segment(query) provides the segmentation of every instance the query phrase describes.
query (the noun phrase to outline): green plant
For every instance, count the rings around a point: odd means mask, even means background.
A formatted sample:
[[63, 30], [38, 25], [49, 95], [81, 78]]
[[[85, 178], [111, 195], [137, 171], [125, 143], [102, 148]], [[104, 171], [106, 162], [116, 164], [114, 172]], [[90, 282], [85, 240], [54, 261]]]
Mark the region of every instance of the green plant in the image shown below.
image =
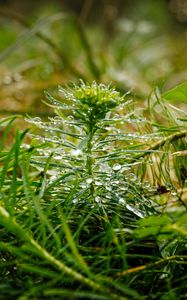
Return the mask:
[[[59, 92], [64, 100], [64, 104], [54, 98], [49, 93], [45, 93], [47, 97], [57, 109], [58, 116], [50, 118], [49, 122], [43, 122], [40, 118], [27, 119], [27, 121], [33, 123], [47, 134], [42, 137], [33, 135], [33, 139], [40, 139], [46, 144], [37, 144], [39, 155], [35, 155], [35, 164], [45, 165], [46, 161], [46, 155], [51, 157], [48, 169], [49, 174], [52, 165], [52, 181], [56, 177], [58, 181], [60, 175], [66, 176], [67, 189], [68, 193], [74, 187], [74, 197], [71, 201], [80, 203], [80, 201], [99, 205], [104, 209], [108, 202], [125, 204], [125, 199], [129, 199], [128, 208], [139, 216], [138, 207], [142, 205], [141, 211], [145, 209], [144, 215], [149, 214], [149, 210], [153, 211], [153, 206], [149, 200], [150, 196], [147, 184], [141, 183], [133, 172], [132, 174], [133, 166], [139, 164], [137, 161], [133, 161], [133, 157], [140, 155], [140, 153], [151, 153], [153, 150], [141, 149], [139, 142], [141, 138], [138, 133], [135, 132], [137, 124], [144, 121], [141, 117], [135, 116], [134, 111], [130, 109], [133, 101], [128, 101], [112, 88], [104, 85], [95, 83], [87, 84], [81, 81], [79, 85], [74, 84], [66, 89], [60, 87]], [[134, 122], [133, 130], [126, 124]], [[74, 177], [75, 183], [70, 187], [70, 183]], [[150, 193], [154, 193], [150, 186]], [[123, 116], [119, 113], [123, 110]], [[140, 186], [143, 197], [140, 194]], [[131, 208], [131, 203], [135, 206]], [[139, 197], [139, 201], [135, 200]], [[125, 115], [125, 108], [127, 112]], [[45, 154], [43, 157], [41, 153]]]
[[[26, 133], [17, 131], [12, 147], [7, 150], [5, 144], [13, 119], [2, 120], [1, 125], [6, 124], [1, 146], [0, 159], [1, 163], [0, 202], [0, 233], [1, 269], [0, 298], [5, 299], [80, 299], [166, 299], [184, 299], [186, 291], [186, 243], [187, 231], [185, 202], [180, 191], [186, 187], [185, 175], [185, 159], [186, 133], [184, 112], [177, 110], [163, 102], [157, 91], [149, 100], [148, 109], [138, 109], [127, 94], [123, 96], [110, 86], [94, 83], [89, 84], [81, 81], [77, 84], [72, 84], [66, 88], [60, 87], [55, 99], [47, 91], [46, 95], [57, 115], [44, 121], [39, 118], [26, 118], [32, 125], [31, 141], [28, 145], [22, 141]], [[175, 198], [174, 211], [170, 203]], [[174, 164], [175, 177], [171, 171]], [[180, 171], [183, 165], [183, 178]]]

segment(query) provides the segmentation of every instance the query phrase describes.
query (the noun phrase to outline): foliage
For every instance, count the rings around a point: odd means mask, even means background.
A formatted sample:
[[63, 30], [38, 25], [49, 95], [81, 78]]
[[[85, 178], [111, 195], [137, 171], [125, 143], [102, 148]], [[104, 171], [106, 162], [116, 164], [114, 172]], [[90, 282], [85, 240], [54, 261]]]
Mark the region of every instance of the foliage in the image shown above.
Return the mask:
[[[41, 6], [37, 3], [16, 1], [17, 11], [14, 5], [0, 7], [0, 20], [1, 52], [0, 57], [1, 93], [0, 97], [2, 114], [6, 114], [11, 112], [43, 115], [48, 113], [44, 107], [38, 104], [43, 94], [43, 90], [54, 86], [57, 82], [66, 83], [70, 80], [78, 81], [80, 77], [86, 80], [108, 83], [112, 81], [122, 91], [133, 90], [133, 94], [141, 101], [156, 85], [166, 90], [186, 78], [186, 56], [177, 54], [183, 53], [186, 48], [185, 30], [175, 22], [171, 22], [172, 15], [163, 1], [144, 0], [143, 7], [141, 1], [137, 0], [133, 4], [129, 1], [104, 1], [100, 2], [89, 0], [89, 1], [67, 2], [70, 7], [80, 7], [83, 2], [79, 17], [64, 8], [64, 2], [61, 8], [55, 0], [52, 6], [49, 1]], [[32, 6], [32, 12], [29, 11]]]
[[5, 128], [0, 146], [0, 237], [0, 268], [0, 299], [122, 299], [186, 299], [186, 266], [187, 262], [186, 249], [187, 228], [186, 217], [186, 200], [183, 195], [186, 188], [186, 113], [163, 101], [157, 90], [150, 98], [147, 107], [141, 109], [131, 100], [128, 93], [123, 96], [112, 87], [94, 82], [90, 84], [82, 81], [64, 88], [59, 87], [55, 98], [47, 91], [48, 105], [54, 109], [56, 115], [44, 121], [37, 117], [26, 119], [33, 125], [29, 134], [30, 144], [24, 141], [27, 131], [22, 132], [16, 131], [14, 143], [8, 150], [5, 146], [5, 142], [8, 137], [14, 118], [9, 117], [1, 120], [1, 126]]
[[182, 101], [186, 103], [187, 101], [187, 82], [185, 82], [175, 87], [171, 90], [168, 90], [170, 91], [164, 93], [163, 97], [168, 100], [172, 101], [172, 100], [176, 102], [179, 98], [181, 102]]

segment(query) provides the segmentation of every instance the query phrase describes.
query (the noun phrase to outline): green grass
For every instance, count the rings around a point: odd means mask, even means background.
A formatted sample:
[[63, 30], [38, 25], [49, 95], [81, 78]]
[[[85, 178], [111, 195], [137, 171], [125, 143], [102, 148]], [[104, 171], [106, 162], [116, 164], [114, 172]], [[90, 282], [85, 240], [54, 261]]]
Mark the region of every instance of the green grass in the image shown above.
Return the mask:
[[187, 262], [186, 247], [187, 232], [185, 191], [186, 187], [186, 113], [165, 102], [157, 91], [151, 96], [146, 108], [139, 107], [130, 99], [128, 93], [124, 96], [111, 87], [94, 83], [89, 84], [82, 82], [64, 88], [60, 87], [57, 93], [57, 99], [47, 91], [48, 105], [53, 108], [56, 115], [44, 121], [37, 117], [25, 119], [32, 124], [29, 132], [16, 130], [14, 140], [9, 148], [5, 145], [16, 117], [11, 117], [1, 120], [2, 139], [0, 149], [0, 299], [38, 300], [49, 299], [186, 299], [186, 266]]

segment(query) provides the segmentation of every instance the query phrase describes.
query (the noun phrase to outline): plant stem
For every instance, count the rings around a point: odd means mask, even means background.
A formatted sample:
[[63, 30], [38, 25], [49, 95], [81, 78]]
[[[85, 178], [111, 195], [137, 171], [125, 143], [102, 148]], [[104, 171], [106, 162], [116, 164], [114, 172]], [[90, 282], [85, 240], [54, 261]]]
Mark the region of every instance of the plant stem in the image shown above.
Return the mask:
[[93, 160], [92, 145], [93, 134], [91, 133], [90, 132], [87, 144], [87, 162], [86, 164], [88, 175], [91, 176], [93, 175]]
[[[92, 178], [93, 176], [93, 166], [94, 162], [93, 153], [92, 148], [93, 150], [93, 145], [94, 127], [95, 127], [93, 121], [92, 122], [92, 117], [90, 117], [90, 124], [88, 126], [88, 137], [86, 153], [87, 153], [86, 162], [86, 168], [88, 176]], [[93, 182], [91, 182], [90, 187], [90, 191], [92, 196], [94, 196], [94, 186]]]
[[143, 154], [140, 154], [134, 157], [132, 161], [134, 161], [140, 158], [142, 158], [148, 155], [147, 151], [153, 151], [158, 149], [163, 146], [167, 143], [170, 143], [174, 141], [185, 137], [187, 133], [187, 130], [183, 130], [168, 136], [157, 142], [151, 146], [147, 148]]
[[168, 136], [167, 137], [162, 139], [162, 140], [157, 142], [151, 146], [148, 150], [156, 150], [161, 147], [166, 143], [170, 143], [181, 138], [184, 138], [186, 136], [187, 132], [187, 130], [183, 130]]
[[[183, 263], [184, 259], [187, 259], [187, 256], [185, 255], [172, 255], [174, 256], [167, 257], [163, 259], [161, 259], [153, 263], [147, 264], [148, 265], [143, 265], [131, 268], [122, 272], [116, 274], [116, 276], [117, 278], [125, 276], [131, 273], [135, 273], [141, 271], [143, 271], [147, 269], [152, 269], [161, 266], [166, 263], [171, 261], [175, 261], [175, 260], [180, 263], [181, 260], [181, 263]], [[177, 261], [178, 259], [179, 261]]]

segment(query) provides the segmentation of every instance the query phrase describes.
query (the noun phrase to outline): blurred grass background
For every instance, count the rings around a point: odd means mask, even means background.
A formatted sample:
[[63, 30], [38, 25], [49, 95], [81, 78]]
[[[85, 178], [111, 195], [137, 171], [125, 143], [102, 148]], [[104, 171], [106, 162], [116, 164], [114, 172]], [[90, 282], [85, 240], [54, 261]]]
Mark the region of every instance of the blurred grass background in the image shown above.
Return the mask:
[[112, 82], [121, 91], [131, 90], [134, 97], [141, 101], [145, 99], [156, 86], [164, 91], [187, 79], [187, 58], [186, 54], [187, 38], [187, 1], [179, 0], [133, 0], [77, 0], [31, 1], [5, 0], [0, 2], [0, 112], [0, 116], [12, 113], [38, 115], [45, 115], [51, 113], [41, 101], [44, 97], [43, 90], [55, 87], [59, 84], [63, 85], [70, 81], [76, 81], [82, 78], [88, 81], [94, 80], [106, 83]]

